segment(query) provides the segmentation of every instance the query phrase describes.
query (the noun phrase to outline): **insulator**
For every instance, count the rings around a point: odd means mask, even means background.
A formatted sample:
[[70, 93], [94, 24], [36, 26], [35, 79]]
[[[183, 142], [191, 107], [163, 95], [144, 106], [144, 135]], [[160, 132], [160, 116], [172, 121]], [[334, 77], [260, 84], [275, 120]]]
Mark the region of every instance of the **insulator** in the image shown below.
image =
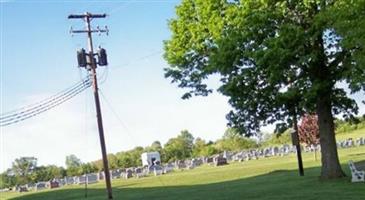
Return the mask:
[[99, 48], [98, 53], [98, 65], [103, 66], [104, 66], [108, 65], [107, 58], [106, 50], [102, 48]]
[[77, 50], [77, 56], [78, 66], [81, 67], [86, 67], [87, 65], [87, 55], [85, 49], [82, 48], [82, 50], [81, 48], [78, 52]]

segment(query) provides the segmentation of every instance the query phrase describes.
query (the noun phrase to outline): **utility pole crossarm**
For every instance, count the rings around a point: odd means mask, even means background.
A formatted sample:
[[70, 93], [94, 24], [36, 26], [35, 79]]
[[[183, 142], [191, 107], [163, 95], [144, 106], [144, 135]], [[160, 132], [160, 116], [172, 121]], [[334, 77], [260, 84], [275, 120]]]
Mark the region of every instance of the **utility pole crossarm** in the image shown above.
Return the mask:
[[105, 33], [103, 32], [108, 33], [109, 32], [108, 29], [103, 30], [99, 29], [101, 30], [89, 30], [91, 31], [85, 30], [72, 30], [69, 32], [74, 33], [89, 33], [87, 32], [95, 33], [93, 32], [100, 33]]
[[96, 14], [86, 13], [84, 14], [79, 15], [75, 14], [72, 14], [68, 16], [68, 19], [78, 19], [87, 17], [92, 18], [104, 18], [108, 15], [104, 14]]

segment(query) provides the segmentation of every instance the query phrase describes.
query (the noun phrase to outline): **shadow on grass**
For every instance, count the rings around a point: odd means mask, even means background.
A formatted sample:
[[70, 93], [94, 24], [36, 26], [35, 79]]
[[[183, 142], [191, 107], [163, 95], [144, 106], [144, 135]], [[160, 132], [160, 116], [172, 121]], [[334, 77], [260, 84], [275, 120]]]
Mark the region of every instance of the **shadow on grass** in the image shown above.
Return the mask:
[[[239, 200], [245, 199], [252, 200], [258, 199], [263, 200], [270, 200], [277, 199], [284, 200], [309, 199], [352, 200], [365, 199], [365, 183], [350, 183], [349, 177], [333, 181], [319, 181], [318, 176], [320, 173], [320, 168], [315, 168], [309, 168], [305, 169], [305, 176], [300, 178], [296, 170], [279, 170], [256, 176], [228, 181], [215, 183], [196, 185], [171, 186], [151, 187], [113, 187], [113, 195], [115, 200], [141, 200], [145, 199], [152, 200]], [[77, 200], [86, 199], [84, 195], [84, 189], [78, 188], [76, 189], [62, 189], [40, 193], [33, 193], [18, 197], [12, 199], [14, 200]], [[101, 200], [106, 199], [106, 189], [88, 189], [88, 200]], [[349, 168], [344, 165], [343, 169]], [[345, 171], [349, 174], [348, 170]]]

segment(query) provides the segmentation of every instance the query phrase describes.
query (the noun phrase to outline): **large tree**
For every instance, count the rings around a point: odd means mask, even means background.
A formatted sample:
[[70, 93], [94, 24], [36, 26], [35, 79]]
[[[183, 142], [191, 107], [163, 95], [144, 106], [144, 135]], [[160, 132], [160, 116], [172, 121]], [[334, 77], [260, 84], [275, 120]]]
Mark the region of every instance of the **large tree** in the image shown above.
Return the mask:
[[165, 76], [170, 78], [181, 87], [190, 89], [182, 98], [186, 99], [194, 95], [208, 95], [211, 91], [204, 80], [213, 74], [219, 74], [221, 78], [220, 92], [228, 97], [233, 109], [227, 116], [229, 123], [248, 136], [255, 134], [264, 125], [276, 123], [278, 128], [285, 128], [293, 125], [293, 119], [306, 112], [317, 112], [318, 121], [322, 154], [321, 178], [336, 178], [344, 176], [339, 162], [334, 132], [333, 114], [344, 113], [347, 117], [357, 112], [358, 107], [355, 101], [348, 97], [344, 89], [336, 84], [347, 82], [352, 93], [365, 88], [364, 62], [364, 39], [359, 40], [355, 37], [364, 37], [363, 30], [357, 30], [355, 35], [350, 29], [362, 29], [364, 18], [364, 0], [359, 0], [354, 3], [350, 0], [240, 0], [184, 0], [176, 9], [176, 18], [170, 20], [169, 24], [172, 34], [170, 39], [165, 42], [165, 58], [170, 66], [166, 69]]
[[22, 157], [15, 159], [15, 160], [12, 164], [12, 171], [16, 178], [18, 184], [26, 184], [26, 183], [31, 181], [31, 176], [37, 166], [37, 158], [33, 157]]
[[166, 156], [166, 160], [169, 161], [180, 160], [188, 158], [192, 156], [193, 149], [194, 145], [194, 139], [193, 135], [186, 130], [183, 130], [176, 138], [172, 138], [168, 140], [168, 142], [164, 145], [164, 149]]
[[66, 160], [65, 162], [67, 169], [67, 175], [70, 176], [74, 176], [81, 175], [82, 173], [82, 163], [80, 159], [75, 156], [76, 155], [71, 154], [71, 155], [66, 156]]

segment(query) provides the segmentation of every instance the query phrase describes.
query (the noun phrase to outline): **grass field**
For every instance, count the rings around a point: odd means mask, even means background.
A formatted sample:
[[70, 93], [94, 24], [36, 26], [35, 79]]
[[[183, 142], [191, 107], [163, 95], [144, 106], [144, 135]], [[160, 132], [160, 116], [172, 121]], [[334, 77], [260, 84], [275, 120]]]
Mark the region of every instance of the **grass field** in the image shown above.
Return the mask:
[[[319, 180], [320, 168], [320, 161], [315, 161], [312, 153], [307, 153], [303, 154], [305, 173], [305, 177], [298, 177], [296, 155], [281, 157], [268, 158], [240, 163], [231, 163], [225, 166], [217, 167], [206, 165], [197, 168], [193, 170], [180, 171], [157, 177], [152, 176], [140, 179], [116, 180], [112, 181], [114, 199], [118, 199], [139, 200], [143, 199], [156, 200], [198, 200], [202, 199], [213, 200], [221, 200], [225, 199], [230, 200], [253, 199], [267, 200], [278, 199], [282, 200], [291, 199], [307, 199], [356, 200], [365, 199], [365, 183], [351, 183], [349, 169], [347, 164], [349, 160], [360, 161], [365, 159], [365, 146], [347, 149], [339, 149], [339, 153], [342, 166], [346, 173], [349, 177], [333, 181], [323, 181]], [[17, 193], [13, 192], [9, 193], [0, 193], [0, 199], [29, 200], [61, 200], [68, 199], [77, 200], [85, 199], [85, 191], [83, 186], [70, 186], [59, 189], [47, 190], [40, 192]], [[104, 183], [100, 182], [89, 186], [87, 199], [93, 200], [106, 199], [106, 192]], [[350, 135], [354, 138], [365, 136], [364, 132]], [[341, 134], [341, 138], [347, 134]]]

